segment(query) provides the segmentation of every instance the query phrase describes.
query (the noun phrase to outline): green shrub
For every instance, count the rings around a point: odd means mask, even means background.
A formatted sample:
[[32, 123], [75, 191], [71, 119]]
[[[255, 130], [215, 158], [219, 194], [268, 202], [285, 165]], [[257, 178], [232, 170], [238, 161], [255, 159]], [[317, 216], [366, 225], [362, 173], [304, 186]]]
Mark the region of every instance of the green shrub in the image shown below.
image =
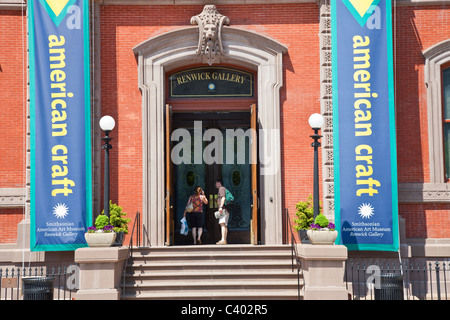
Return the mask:
[[[128, 223], [132, 220], [130, 219], [126, 218], [127, 213], [123, 212], [123, 211], [122, 207], [118, 205], [113, 203], [110, 200], [110, 216], [109, 223], [114, 226], [114, 231], [117, 232], [123, 232], [128, 235]], [[104, 212], [102, 210], [102, 216]]]
[[95, 225], [96, 229], [102, 229], [106, 226], [109, 225], [109, 218], [102, 213], [97, 217], [95, 221]]
[[[301, 201], [296, 204], [296, 216], [293, 220], [294, 224], [293, 226], [294, 230], [298, 232], [301, 229], [309, 229], [311, 224], [314, 222], [314, 217], [313, 198], [311, 194], [306, 201]], [[322, 207], [319, 205], [319, 214], [322, 210]]]
[[319, 214], [316, 218], [314, 222], [314, 223], [318, 225], [322, 228], [324, 228], [328, 227], [329, 223], [329, 221], [323, 214]]

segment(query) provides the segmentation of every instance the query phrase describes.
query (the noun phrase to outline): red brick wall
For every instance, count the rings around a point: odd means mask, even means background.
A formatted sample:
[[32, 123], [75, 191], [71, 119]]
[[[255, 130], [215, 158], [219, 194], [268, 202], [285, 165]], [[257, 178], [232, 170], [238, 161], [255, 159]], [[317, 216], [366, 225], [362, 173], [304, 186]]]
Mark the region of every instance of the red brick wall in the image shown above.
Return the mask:
[[[164, 6], [144, 7], [128, 6], [101, 6], [102, 96], [102, 113], [112, 115], [117, 121], [118, 129], [113, 132], [113, 139], [114, 148], [111, 153], [112, 183], [111, 198], [123, 206], [125, 211], [132, 213], [142, 208], [142, 148], [141, 95], [138, 89], [137, 64], [131, 48], [154, 36], [180, 27], [189, 26], [190, 17], [201, 12], [204, 6]], [[281, 90], [281, 116], [282, 162], [283, 196], [284, 206], [289, 208], [290, 214], [294, 215], [296, 202], [307, 198], [312, 192], [313, 151], [311, 147], [311, 130], [308, 124], [309, 115], [320, 110], [319, 28], [318, 21], [319, 10], [316, 4], [296, 5], [246, 5], [218, 6], [218, 12], [231, 18], [231, 26], [252, 30], [272, 38], [286, 45], [289, 49], [283, 60], [284, 66], [284, 86]]]
[[25, 159], [26, 146], [25, 142], [26, 122], [26, 90], [24, 72], [26, 75], [26, 36], [22, 37], [21, 31], [26, 29], [26, 19], [21, 16], [21, 11], [0, 10], [0, 112], [0, 130], [1, 134], [0, 153], [0, 188], [12, 188], [25, 186], [25, 172], [26, 164]]
[[0, 208], [0, 244], [11, 243], [17, 243], [17, 226], [22, 220], [24, 216], [24, 208], [14, 208], [8, 209], [4, 208]]
[[401, 204], [399, 207], [399, 212], [402, 217], [405, 218], [406, 230], [406, 238], [450, 238], [450, 226], [449, 222], [450, 204], [443, 204], [427, 203], [425, 204]]
[[428, 7], [421, 6], [417, 7], [401, 7], [396, 9], [396, 39], [395, 43], [396, 55], [396, 98], [397, 116], [398, 170], [399, 182], [430, 182], [428, 142], [427, 109], [427, 96], [424, 75], [424, 60], [421, 54], [424, 50], [442, 41], [450, 38], [450, 30], [449, 26], [450, 16], [450, 6], [438, 6]]
[[[419, 7], [404, 7], [396, 8], [396, 39], [395, 43], [396, 55], [396, 96], [397, 118], [398, 170], [399, 183], [430, 182], [428, 142], [427, 109], [427, 95], [424, 76], [424, 60], [421, 53], [428, 48], [442, 41], [450, 38], [450, 6]], [[406, 219], [406, 234], [408, 238], [450, 238], [450, 204], [400, 204], [399, 209], [400, 215]]]
[[[26, 34], [21, 32], [26, 29], [26, 20], [21, 11], [0, 10], [0, 110], [0, 130], [1, 134], [0, 153], [0, 188], [23, 188], [26, 183], [25, 179], [26, 160], [25, 156], [26, 148], [25, 138], [26, 134], [26, 89], [25, 85], [26, 79], [26, 47]], [[23, 209], [10, 209], [0, 208], [0, 243], [15, 243], [17, 236], [17, 224], [23, 219]]]

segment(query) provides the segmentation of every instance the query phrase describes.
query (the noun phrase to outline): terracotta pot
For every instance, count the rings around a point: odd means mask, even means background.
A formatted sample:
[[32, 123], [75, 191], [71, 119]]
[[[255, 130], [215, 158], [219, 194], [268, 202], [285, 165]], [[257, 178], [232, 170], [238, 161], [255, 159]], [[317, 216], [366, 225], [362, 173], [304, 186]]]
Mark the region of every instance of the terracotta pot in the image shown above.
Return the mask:
[[336, 230], [307, 230], [307, 235], [311, 242], [311, 244], [322, 245], [333, 245], [336, 239], [338, 234]]
[[116, 233], [114, 232], [110, 232], [112, 233], [85, 233], [85, 237], [86, 241], [90, 248], [91, 247], [110, 247], [114, 242], [116, 237]]

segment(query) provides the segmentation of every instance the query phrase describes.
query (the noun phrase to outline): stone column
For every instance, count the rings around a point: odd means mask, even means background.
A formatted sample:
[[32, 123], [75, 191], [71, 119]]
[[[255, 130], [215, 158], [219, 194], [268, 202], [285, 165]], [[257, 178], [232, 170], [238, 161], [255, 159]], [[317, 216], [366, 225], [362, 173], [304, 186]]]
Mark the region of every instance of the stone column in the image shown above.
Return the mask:
[[102, 247], [94, 248], [90, 247], [88, 248], [80, 248], [75, 251], [75, 262], [78, 263], [80, 270], [79, 289], [75, 296], [75, 300], [119, 300], [121, 295], [121, 283], [123, 268], [128, 252], [128, 247]]
[[303, 272], [304, 283], [304, 300], [348, 300], [348, 293], [344, 280], [345, 268], [345, 262], [347, 259], [347, 247], [340, 245], [311, 245], [303, 244], [297, 246], [297, 252], [300, 259]]
[[322, 128], [322, 133], [323, 137], [321, 142], [322, 146], [322, 167], [323, 205], [323, 214], [334, 222], [334, 169], [333, 146], [333, 121], [332, 88], [332, 68], [331, 64], [332, 60], [331, 53], [331, 12], [329, 0], [319, 0], [319, 21], [320, 31], [319, 35], [320, 51], [320, 70], [321, 94], [320, 98], [321, 104], [321, 112], [324, 117], [325, 122]]

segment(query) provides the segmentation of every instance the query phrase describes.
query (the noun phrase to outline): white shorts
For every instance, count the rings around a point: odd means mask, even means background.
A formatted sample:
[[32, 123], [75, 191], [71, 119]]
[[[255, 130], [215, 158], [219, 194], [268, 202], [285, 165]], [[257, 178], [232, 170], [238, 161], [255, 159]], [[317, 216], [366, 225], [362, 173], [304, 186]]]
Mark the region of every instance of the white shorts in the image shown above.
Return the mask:
[[219, 219], [218, 223], [220, 224], [224, 223], [226, 227], [228, 225], [229, 215], [229, 214], [228, 210], [224, 209], [223, 210], [224, 215], [220, 218]]

